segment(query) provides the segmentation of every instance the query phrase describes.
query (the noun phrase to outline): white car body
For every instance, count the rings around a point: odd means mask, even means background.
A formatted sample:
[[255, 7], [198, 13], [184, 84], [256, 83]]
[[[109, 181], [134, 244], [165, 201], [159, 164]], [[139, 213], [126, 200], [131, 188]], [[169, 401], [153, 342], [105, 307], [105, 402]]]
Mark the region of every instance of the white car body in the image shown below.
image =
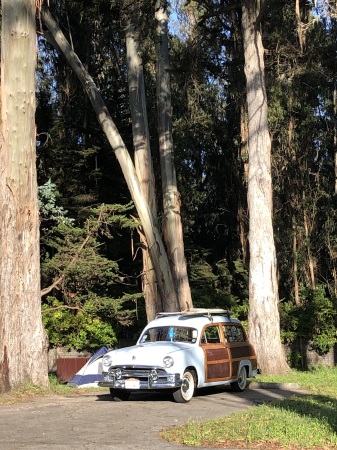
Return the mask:
[[109, 387], [113, 397], [117, 399], [127, 399], [131, 392], [137, 390], [148, 390], [171, 389], [176, 402], [188, 402], [193, 396], [195, 388], [229, 384], [236, 390], [241, 391], [246, 387], [246, 378], [255, 376], [257, 372], [256, 355], [239, 320], [232, 318], [228, 311], [218, 310], [194, 309], [179, 313], [162, 313], [145, 327], [136, 345], [108, 352], [103, 358], [103, 380], [98, 383], [101, 387]]

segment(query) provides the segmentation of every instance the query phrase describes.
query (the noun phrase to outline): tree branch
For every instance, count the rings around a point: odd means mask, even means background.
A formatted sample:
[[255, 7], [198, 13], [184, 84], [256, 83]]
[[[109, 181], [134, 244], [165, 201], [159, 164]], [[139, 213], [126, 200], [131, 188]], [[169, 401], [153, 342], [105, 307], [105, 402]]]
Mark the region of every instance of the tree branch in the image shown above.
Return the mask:
[[260, 25], [262, 20], [269, 0], [259, 0], [259, 10], [258, 14], [256, 18], [255, 25], [255, 29], [259, 29], [258, 28]]
[[233, 11], [238, 10], [239, 10], [241, 6], [242, 0], [237, 0], [237, 1], [229, 5], [218, 5], [218, 9], [215, 9], [213, 3], [212, 5], [208, 7], [206, 6], [207, 11], [204, 12], [198, 20], [198, 25], [202, 25], [208, 19], [216, 17], [221, 15], [225, 15]]
[[163, 304], [163, 308], [168, 311], [176, 310], [178, 303], [173, 277], [162, 237], [155, 219], [147, 201], [144, 197], [134, 164], [122, 138], [103, 100], [102, 96], [95, 83], [65, 38], [62, 32], [46, 7], [42, 7], [42, 18], [44, 23], [52, 34], [58, 45], [62, 49], [62, 53], [79, 79], [90, 100], [96, 114], [99, 122], [116, 156], [121, 168], [136, 208], [145, 233], [150, 255], [155, 269], [158, 287]]
[[[70, 262], [67, 268], [71, 267], [74, 263], [76, 261], [77, 261], [81, 252], [88, 242], [89, 240], [92, 236], [93, 232], [88, 232], [88, 234], [84, 240], [76, 253]], [[48, 286], [48, 287], [41, 290], [41, 297], [47, 294], [53, 290], [56, 286], [64, 280], [65, 277], [66, 276], [62, 275], [51, 284], [53, 285]], [[103, 212], [103, 208], [102, 207], [99, 216], [96, 223], [100, 223]]]

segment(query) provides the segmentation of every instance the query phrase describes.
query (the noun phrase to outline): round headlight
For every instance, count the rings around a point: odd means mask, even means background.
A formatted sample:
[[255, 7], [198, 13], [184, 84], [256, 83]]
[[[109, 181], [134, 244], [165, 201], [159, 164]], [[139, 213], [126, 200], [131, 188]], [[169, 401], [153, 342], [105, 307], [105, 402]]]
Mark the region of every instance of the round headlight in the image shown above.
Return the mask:
[[102, 361], [102, 365], [105, 367], [110, 367], [112, 364], [112, 356], [108, 354], [106, 355], [104, 355]]
[[170, 356], [165, 356], [163, 360], [163, 363], [166, 368], [169, 368], [173, 366], [174, 362], [173, 358]]

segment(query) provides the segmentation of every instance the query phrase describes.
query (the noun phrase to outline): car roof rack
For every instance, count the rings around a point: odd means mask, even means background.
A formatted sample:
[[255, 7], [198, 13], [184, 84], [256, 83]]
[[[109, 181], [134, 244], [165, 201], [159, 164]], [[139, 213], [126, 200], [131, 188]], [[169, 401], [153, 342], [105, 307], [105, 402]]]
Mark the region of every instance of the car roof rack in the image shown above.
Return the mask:
[[206, 316], [210, 318], [210, 319], [215, 315], [220, 315], [228, 317], [230, 317], [231, 313], [231, 311], [218, 308], [190, 308], [183, 311], [171, 312], [161, 312], [157, 313], [156, 318], [160, 318], [161, 317], [178, 315], [185, 316]]

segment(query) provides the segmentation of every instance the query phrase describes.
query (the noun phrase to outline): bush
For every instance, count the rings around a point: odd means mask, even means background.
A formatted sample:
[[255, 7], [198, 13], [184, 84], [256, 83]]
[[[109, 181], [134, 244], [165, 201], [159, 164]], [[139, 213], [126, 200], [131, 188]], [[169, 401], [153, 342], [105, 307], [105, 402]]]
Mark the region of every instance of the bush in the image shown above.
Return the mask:
[[308, 288], [304, 289], [301, 294], [301, 302], [300, 306], [289, 303], [283, 303], [281, 307], [281, 335], [284, 343], [289, 344], [294, 343], [299, 337], [310, 342], [313, 349], [319, 354], [327, 353], [334, 345], [337, 341], [336, 324], [337, 326], [336, 302], [331, 298], [326, 296], [323, 286], [319, 286], [314, 289]]

